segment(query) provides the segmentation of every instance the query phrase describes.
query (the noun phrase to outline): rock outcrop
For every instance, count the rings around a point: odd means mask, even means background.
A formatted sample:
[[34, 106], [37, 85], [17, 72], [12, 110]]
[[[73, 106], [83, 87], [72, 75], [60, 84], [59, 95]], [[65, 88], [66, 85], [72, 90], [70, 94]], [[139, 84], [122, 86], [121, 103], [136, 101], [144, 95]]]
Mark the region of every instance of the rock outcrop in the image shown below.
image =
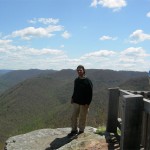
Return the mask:
[[48, 129], [42, 129], [33, 131], [25, 134], [19, 135], [12, 137], [9, 138], [6, 142], [5, 150], [57, 150], [55, 149], [62, 150], [107, 150], [108, 145], [107, 144], [104, 136], [101, 136], [95, 133], [96, 129], [92, 127], [86, 127], [85, 132], [85, 133], [78, 135], [78, 137], [72, 139], [67, 137], [67, 135], [71, 130], [70, 128], [66, 128]]

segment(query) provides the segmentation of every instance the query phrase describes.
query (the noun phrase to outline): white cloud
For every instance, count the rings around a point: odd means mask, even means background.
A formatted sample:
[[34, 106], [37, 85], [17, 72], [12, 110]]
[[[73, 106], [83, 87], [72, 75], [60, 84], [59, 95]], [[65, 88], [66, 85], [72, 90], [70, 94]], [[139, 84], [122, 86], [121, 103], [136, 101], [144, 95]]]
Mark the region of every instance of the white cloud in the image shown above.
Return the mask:
[[97, 5], [103, 5], [101, 6], [106, 7], [114, 10], [115, 11], [116, 11], [122, 8], [123, 6], [124, 8], [127, 4], [125, 0], [92, 0], [91, 6], [93, 7], [97, 7]]
[[150, 17], [150, 12], [149, 12], [145, 15], [148, 17]]
[[122, 57], [120, 60], [120, 62], [127, 63], [135, 63], [135, 59], [131, 58], [126, 58]]
[[104, 69], [108, 68], [106, 69], [110, 69], [115, 68], [111, 66], [114, 65], [115, 63], [114, 61], [112, 65], [112, 61], [110, 60], [114, 60], [115, 55], [116, 57], [116, 52], [109, 50], [98, 50], [100, 51], [96, 51], [89, 53], [85, 54], [79, 58], [80, 62], [79, 60], [80, 64], [82, 64], [86, 65], [86, 68], [95, 68], [99, 69], [98, 68]]
[[49, 32], [61, 31], [64, 30], [64, 27], [60, 25], [54, 26], [51, 25], [46, 28], [45, 29]]
[[8, 49], [11, 49], [12, 49], [12, 47], [10, 48], [10, 44], [12, 43], [12, 40], [0, 40], [0, 54], [3, 53], [3, 54], [8, 53]]
[[98, 4], [98, 0], [92, 0], [91, 7], [97, 7]]
[[12, 40], [0, 40], [0, 48], [1, 46], [2, 45], [6, 45], [12, 42]]
[[88, 53], [81, 57], [81, 59], [97, 59], [98, 58], [99, 59], [101, 57], [109, 57], [115, 54], [115, 52], [114, 51], [104, 50], [98, 50], [100, 51], [96, 51], [94, 52]]
[[147, 63], [146, 58], [150, 57], [150, 54], [147, 54], [145, 50], [143, 48], [139, 47], [135, 48], [137, 47], [130, 47], [121, 52], [118, 61], [119, 59], [118, 64], [118, 65], [120, 68], [124, 68], [126, 70], [148, 70], [149, 66], [148, 68], [148, 65], [150, 62], [148, 62]]
[[128, 48], [120, 53], [124, 56], [134, 57], [137, 58], [137, 56], [142, 57], [146, 57], [150, 55], [146, 54], [145, 50], [141, 47], [136, 47], [138, 48], [133, 47], [129, 47], [131, 48]]
[[38, 68], [45, 69], [50, 67], [52, 68], [57, 67], [55, 68], [59, 69], [59, 66], [62, 62], [64, 65], [65, 60], [68, 58], [66, 54], [62, 50], [56, 49], [45, 48], [39, 49], [23, 46], [15, 46], [8, 42], [7, 44], [3, 45], [1, 45], [0, 50], [1, 55], [0, 56], [0, 63], [1, 67], [5, 68], [14, 69], [21, 69]]
[[35, 24], [39, 22], [39, 23], [46, 24], [57, 24], [59, 21], [59, 19], [49, 18], [34, 18], [30, 20], [27, 22]]
[[64, 31], [66, 32], [63, 32], [62, 37], [66, 39], [68, 39], [72, 36], [71, 35], [68, 31]]
[[149, 58], [150, 56], [142, 47], [130, 47], [122, 51], [103, 50], [93, 51], [92, 51], [81, 56], [80, 57], [72, 58], [65, 53], [65, 51], [59, 49], [43, 48], [39, 49], [31, 47], [23, 46], [14, 46], [11, 40], [0, 40], [0, 67], [6, 69], [28, 69], [32, 68], [45, 69], [55, 69], [60, 70], [58, 69], [73, 68], [71, 69], [76, 68], [77, 65], [82, 64], [87, 68], [107, 69], [120, 70], [138, 70], [143, 71], [148, 70], [150, 66], [147, 65], [150, 64]]
[[130, 36], [130, 42], [136, 44], [140, 42], [142, 42], [146, 40], [150, 40], [150, 34], [146, 34], [142, 31], [144, 30], [137, 30], [133, 32]]
[[16, 37], [21, 37], [21, 39], [28, 40], [33, 39], [31, 38], [44, 37], [50, 37], [54, 36], [54, 33], [52, 32], [61, 31], [65, 28], [63, 26], [57, 25], [58, 26], [54, 25], [51, 25], [45, 28], [40, 27], [38, 28], [32, 27], [28, 27], [21, 30], [19, 30], [12, 32], [12, 34], [6, 37], [8, 38], [13, 37], [13, 38]]
[[113, 37], [104, 35], [105, 36], [100, 37], [99, 39], [103, 41], [106, 40], [117, 40], [117, 37]]
[[148, 69], [149, 68], [148, 64], [150, 63], [149, 60], [150, 59], [146, 60], [146, 59], [150, 57], [150, 54], [147, 54], [145, 50], [143, 48], [139, 47], [130, 47], [126, 49], [122, 51], [121, 51], [101, 50], [89, 53], [84, 55], [80, 57], [80, 60], [81, 64], [86, 64], [87, 66], [85, 67], [90, 68], [98, 68], [105, 69], [122, 70], [131, 70], [140, 71], [138, 70], [144, 71]]
[[26, 48], [26, 49], [28, 53], [28, 55], [60, 55], [64, 53], [60, 50], [54, 49], [42, 48], [44, 49], [38, 49], [30, 48]]

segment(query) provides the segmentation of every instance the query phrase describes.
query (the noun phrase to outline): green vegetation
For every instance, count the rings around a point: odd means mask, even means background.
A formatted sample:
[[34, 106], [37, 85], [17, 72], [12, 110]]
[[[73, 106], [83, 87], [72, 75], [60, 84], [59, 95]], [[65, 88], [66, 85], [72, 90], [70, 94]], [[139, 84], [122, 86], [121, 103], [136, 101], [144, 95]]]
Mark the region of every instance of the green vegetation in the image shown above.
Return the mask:
[[[30, 71], [24, 72], [21, 71], [20, 78], [18, 74], [20, 71], [13, 72], [13, 77], [7, 74], [3, 75], [4, 81], [10, 83], [11, 87], [3, 92], [0, 96], [0, 138], [1, 148], [4, 142], [8, 137], [28, 132], [34, 130], [42, 128], [48, 128], [69, 127], [70, 125], [71, 112], [72, 112], [70, 101], [72, 95], [73, 89], [73, 85], [76, 74], [74, 70], [48, 71], [36, 71], [32, 70], [32, 76]], [[142, 72], [132, 72], [122, 71], [102, 70], [93, 69], [91, 70], [87, 70], [88, 77], [92, 80], [94, 87], [93, 100], [90, 106], [90, 110], [88, 116], [87, 125], [91, 126], [96, 127], [106, 124], [107, 109], [108, 95], [108, 88], [115, 87], [121, 85], [124, 89], [128, 89], [125, 87], [130, 87], [135, 85], [137, 89], [144, 87], [148, 87], [148, 83], [144, 81], [147, 80], [146, 73]], [[140, 84], [136, 83], [140, 80]], [[0, 78], [1, 83], [2, 83], [2, 78]], [[25, 74], [26, 78], [22, 75]], [[1, 88], [3, 88], [2, 84], [1, 84]], [[12, 80], [15, 79], [15, 82]], [[135, 80], [135, 82], [131, 81]]]
[[97, 134], [104, 135], [106, 131], [106, 127], [104, 126], [99, 126], [96, 131]]
[[[103, 126], [100, 126], [97, 128], [96, 133], [101, 135], [105, 135], [106, 130], [106, 126], [102, 125]], [[117, 134], [120, 135], [121, 135], [121, 132], [119, 128], [117, 128]]]

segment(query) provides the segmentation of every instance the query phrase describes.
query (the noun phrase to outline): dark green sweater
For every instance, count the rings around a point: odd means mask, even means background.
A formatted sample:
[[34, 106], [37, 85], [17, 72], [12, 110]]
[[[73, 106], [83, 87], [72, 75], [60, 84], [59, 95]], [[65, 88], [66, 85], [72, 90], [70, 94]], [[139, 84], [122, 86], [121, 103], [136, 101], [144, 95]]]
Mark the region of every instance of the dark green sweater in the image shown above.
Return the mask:
[[88, 104], [89, 105], [91, 103], [93, 91], [93, 85], [90, 79], [86, 77], [81, 79], [81, 77], [80, 79], [79, 77], [75, 79], [74, 84], [74, 89], [72, 97], [74, 103], [76, 103], [82, 105]]

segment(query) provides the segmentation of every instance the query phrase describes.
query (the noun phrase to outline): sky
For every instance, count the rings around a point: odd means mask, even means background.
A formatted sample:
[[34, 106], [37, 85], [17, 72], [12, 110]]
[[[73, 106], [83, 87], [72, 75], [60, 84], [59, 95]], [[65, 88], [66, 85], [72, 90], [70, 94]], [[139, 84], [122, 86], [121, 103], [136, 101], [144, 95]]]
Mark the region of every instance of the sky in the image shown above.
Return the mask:
[[0, 69], [26, 70], [27, 69], [52, 69], [56, 70], [67, 69], [76, 69], [77, 65], [82, 65], [87, 69], [104, 69], [134, 71], [150, 71], [150, 0], [0, 0]]

